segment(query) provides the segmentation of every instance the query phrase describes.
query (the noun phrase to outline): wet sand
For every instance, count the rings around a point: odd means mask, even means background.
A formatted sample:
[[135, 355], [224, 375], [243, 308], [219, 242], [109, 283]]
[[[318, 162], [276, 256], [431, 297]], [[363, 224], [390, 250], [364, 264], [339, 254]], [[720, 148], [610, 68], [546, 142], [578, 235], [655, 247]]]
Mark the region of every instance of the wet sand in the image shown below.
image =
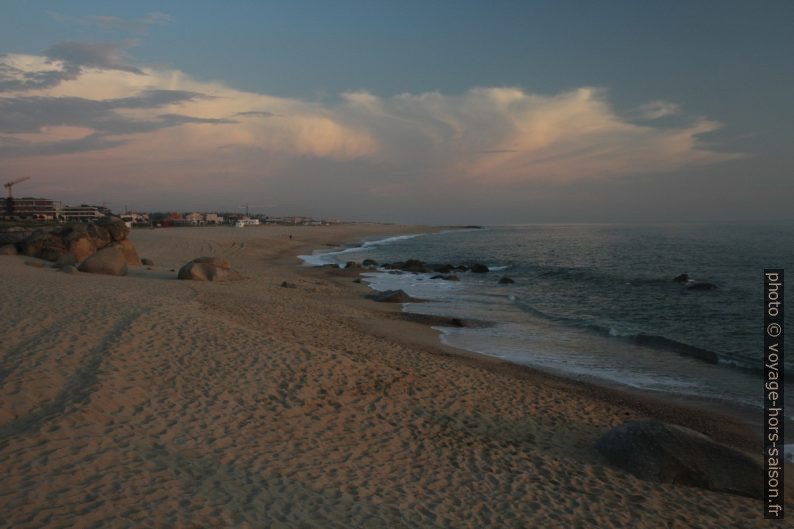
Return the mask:
[[[693, 427], [727, 443], [747, 449], [756, 447], [759, 439], [745, 421], [721, 416], [718, 412], [563, 379], [441, 345], [434, 330], [399, 313], [399, 307], [366, 300], [367, 286], [353, 283], [351, 273], [301, 267], [295, 255], [369, 236], [414, 233], [428, 228], [375, 225], [346, 225], [331, 227], [182, 228], [132, 231], [140, 255], [154, 260], [152, 269], [133, 269], [126, 278], [67, 273], [25, 265], [22, 257], [0, 257], [3, 291], [0, 301], [0, 440], [0, 527], [544, 527], [654, 527], [744, 528], [765, 526], [760, 501], [692, 488], [643, 482], [606, 464], [593, 445], [606, 430], [627, 420], [654, 417]], [[200, 255], [224, 256], [246, 279], [224, 283], [177, 282], [175, 268]], [[296, 288], [281, 288], [282, 281], [294, 282]]]

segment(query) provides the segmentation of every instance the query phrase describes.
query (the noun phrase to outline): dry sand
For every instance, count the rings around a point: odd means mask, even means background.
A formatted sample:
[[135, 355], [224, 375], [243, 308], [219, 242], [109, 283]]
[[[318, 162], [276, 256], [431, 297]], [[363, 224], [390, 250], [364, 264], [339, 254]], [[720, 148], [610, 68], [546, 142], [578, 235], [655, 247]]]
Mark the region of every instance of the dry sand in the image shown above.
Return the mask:
[[[154, 268], [133, 270], [127, 278], [67, 273], [25, 265], [22, 257], [0, 257], [0, 469], [0, 527], [391, 527], [537, 527], [541, 528], [648, 527], [748, 528], [765, 526], [760, 501], [690, 488], [648, 483], [609, 467], [593, 447], [603, 431], [628, 419], [655, 416], [694, 426], [732, 444], [747, 447], [755, 442], [742, 424], [716, 416], [563, 380], [441, 346], [429, 327], [403, 319], [394, 308], [362, 299], [367, 287], [353, 284], [350, 275], [300, 267], [294, 255], [370, 235], [415, 232], [418, 228], [376, 225], [349, 225], [334, 227], [187, 228], [134, 231], [131, 237], [142, 256], [155, 260]], [[201, 254], [226, 257], [248, 279], [226, 283], [178, 282], [172, 269]], [[298, 285], [293, 289], [279, 287], [284, 279]]]

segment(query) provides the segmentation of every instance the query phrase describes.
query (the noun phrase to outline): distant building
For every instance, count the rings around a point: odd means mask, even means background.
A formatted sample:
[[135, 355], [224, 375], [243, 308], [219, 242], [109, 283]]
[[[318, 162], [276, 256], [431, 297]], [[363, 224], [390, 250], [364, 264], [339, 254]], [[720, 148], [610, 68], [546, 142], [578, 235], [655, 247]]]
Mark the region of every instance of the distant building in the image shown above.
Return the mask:
[[0, 217], [12, 219], [51, 220], [56, 220], [63, 207], [62, 202], [44, 198], [23, 197], [10, 199], [6, 198], [2, 198], [0, 204]]
[[83, 204], [79, 206], [63, 206], [59, 213], [59, 219], [69, 222], [90, 222], [106, 216], [107, 208]]
[[205, 214], [205, 222], [208, 224], [223, 224], [224, 222], [224, 217], [215, 213], [209, 213]]
[[194, 225], [204, 224], [205, 218], [203, 214], [196, 212], [192, 212], [184, 215], [184, 220], [188, 223]]

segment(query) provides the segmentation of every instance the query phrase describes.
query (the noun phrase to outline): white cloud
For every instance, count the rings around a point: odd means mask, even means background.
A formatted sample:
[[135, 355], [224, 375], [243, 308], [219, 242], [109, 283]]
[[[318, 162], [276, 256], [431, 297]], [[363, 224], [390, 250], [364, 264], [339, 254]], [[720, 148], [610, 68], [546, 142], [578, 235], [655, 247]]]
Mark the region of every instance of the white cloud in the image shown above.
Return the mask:
[[[78, 70], [58, 77], [59, 70], [69, 67], [37, 56], [9, 55], [0, 57], [0, 81], [11, 79], [7, 92], [0, 92], [0, 105], [36, 97], [47, 98], [49, 115], [38, 116], [42, 134], [27, 130], [0, 130], [0, 157], [25, 156], [30, 166], [53, 167], [43, 159], [57, 157], [76, 170], [84, 163], [87, 170], [117, 166], [131, 172], [137, 163], [160, 164], [149, 173], [163, 186], [184, 180], [184, 175], [208, 167], [235, 167], [235, 178], [257, 178], [266, 170], [272, 176], [305, 157], [329, 161], [371, 164], [369, 184], [375, 193], [421, 181], [423, 187], [459, 181], [471, 184], [507, 185], [526, 182], [568, 182], [673, 170], [734, 159], [739, 154], [721, 152], [703, 145], [698, 136], [719, 129], [719, 123], [694, 117], [687, 124], [674, 127], [632, 122], [615, 113], [604, 91], [588, 87], [552, 95], [533, 94], [517, 88], [493, 87], [475, 88], [461, 94], [423, 93], [382, 97], [366, 92], [345, 93], [337, 102], [323, 103], [237, 90], [221, 82], [200, 81], [180, 71], [126, 66], [117, 48], [89, 48], [73, 45], [57, 48], [65, 60], [85, 59]], [[78, 99], [97, 112], [93, 120], [59, 117], [58, 103], [75, 105]], [[653, 101], [640, 110], [647, 120], [681, 112], [675, 104]], [[378, 172], [378, 167], [415, 175], [396, 182]], [[22, 83], [42, 74], [59, 79], [56, 84]], [[162, 97], [169, 94], [194, 94], [189, 97]], [[319, 163], [316, 178], [326, 178]], [[85, 142], [75, 137], [75, 131], [83, 131]]]

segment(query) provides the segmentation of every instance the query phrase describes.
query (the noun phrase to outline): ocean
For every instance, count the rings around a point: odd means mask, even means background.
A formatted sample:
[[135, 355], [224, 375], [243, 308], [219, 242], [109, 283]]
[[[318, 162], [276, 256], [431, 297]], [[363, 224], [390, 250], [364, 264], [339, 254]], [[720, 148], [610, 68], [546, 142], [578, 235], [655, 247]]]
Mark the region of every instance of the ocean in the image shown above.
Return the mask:
[[[374, 291], [400, 289], [427, 302], [404, 304], [404, 311], [460, 318], [478, 323], [468, 327], [440, 327], [442, 341], [449, 345], [567, 376], [655, 391], [762, 407], [763, 329], [763, 268], [789, 268], [794, 264], [794, 225], [698, 224], [629, 225], [596, 224], [497, 226], [365, 241], [359, 245], [302, 256], [306, 264], [317, 265], [369, 259], [385, 263], [415, 259], [438, 264], [486, 264], [490, 273], [454, 272], [461, 281], [431, 279], [435, 274], [392, 273], [383, 269], [367, 271], [362, 276]], [[794, 416], [794, 393], [786, 397], [786, 415]], [[794, 353], [785, 360], [789, 380], [794, 373]], [[708, 282], [717, 288], [705, 290], [689, 288], [692, 284]], [[685, 272], [690, 282], [678, 284], [672, 280]], [[790, 277], [785, 290], [790, 301], [794, 277]], [[788, 310], [784, 326], [791, 330], [792, 309]], [[501, 277], [509, 277], [513, 284], [498, 284]]]

